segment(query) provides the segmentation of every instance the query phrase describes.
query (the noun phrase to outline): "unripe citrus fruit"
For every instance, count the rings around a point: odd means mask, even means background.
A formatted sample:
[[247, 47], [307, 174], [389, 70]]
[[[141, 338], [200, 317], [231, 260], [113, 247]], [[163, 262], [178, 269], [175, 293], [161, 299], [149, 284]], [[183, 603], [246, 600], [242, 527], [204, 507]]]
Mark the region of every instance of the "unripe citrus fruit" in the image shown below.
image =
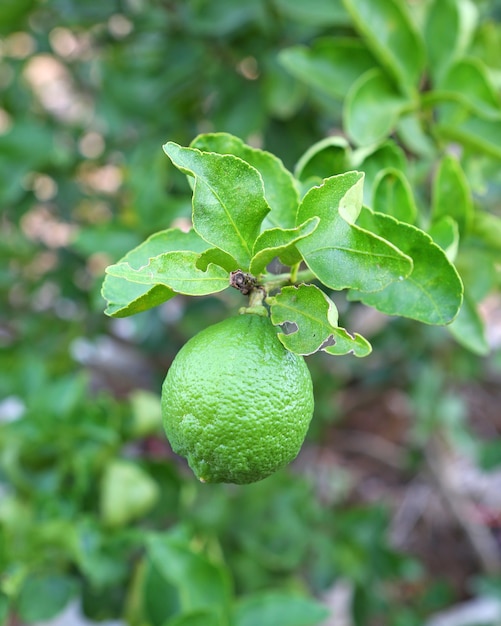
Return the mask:
[[277, 338], [276, 332], [268, 317], [252, 314], [244, 314], [229, 318], [202, 331], [188, 341], [178, 353], [169, 370], [162, 389], [162, 408], [165, 431], [174, 451], [187, 458], [190, 466], [199, 479], [205, 482], [249, 483], [265, 478], [294, 459], [298, 453], [306, 435], [313, 411], [313, 396], [311, 376], [303, 357], [287, 351]]

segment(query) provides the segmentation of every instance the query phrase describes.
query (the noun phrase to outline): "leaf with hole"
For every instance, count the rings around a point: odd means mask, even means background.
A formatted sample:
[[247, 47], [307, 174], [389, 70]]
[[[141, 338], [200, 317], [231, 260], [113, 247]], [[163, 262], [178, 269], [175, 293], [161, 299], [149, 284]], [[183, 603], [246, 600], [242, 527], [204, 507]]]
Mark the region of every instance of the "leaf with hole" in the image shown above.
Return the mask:
[[314, 285], [303, 284], [296, 287], [292, 286], [284, 287], [278, 295], [267, 298], [267, 302], [270, 306], [271, 320], [274, 325], [283, 325], [294, 328], [289, 332], [278, 333], [278, 338], [288, 350], [298, 354], [307, 355], [322, 350], [330, 354], [341, 355], [351, 353], [360, 357], [368, 355], [371, 351], [371, 347], [367, 340], [357, 334], [351, 336], [345, 329], [338, 326], [338, 314], [335, 304], [324, 292]]

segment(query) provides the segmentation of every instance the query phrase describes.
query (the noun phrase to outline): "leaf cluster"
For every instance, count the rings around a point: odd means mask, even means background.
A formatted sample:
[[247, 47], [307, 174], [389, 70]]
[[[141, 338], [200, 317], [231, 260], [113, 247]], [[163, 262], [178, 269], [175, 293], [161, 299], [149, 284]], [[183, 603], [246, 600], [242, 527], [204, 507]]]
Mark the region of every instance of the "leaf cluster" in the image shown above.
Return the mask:
[[[450, 330], [458, 342], [477, 354], [486, 354], [489, 350], [479, 304], [488, 294], [500, 290], [498, 260], [501, 247], [499, 214], [491, 199], [492, 189], [499, 185], [501, 102], [499, 95], [499, 26], [492, 3], [475, 3], [470, 0], [434, 0], [430, 2], [409, 4], [401, 0], [342, 0], [351, 30], [313, 37], [309, 44], [297, 44], [281, 50], [279, 60], [288, 72], [326, 100], [326, 109], [334, 111], [341, 102], [342, 127], [354, 149], [342, 138], [328, 139], [312, 148], [317, 152], [304, 177], [314, 176], [313, 164], [328, 167], [329, 174], [342, 172], [354, 167], [366, 173], [365, 201], [375, 210], [424, 229], [456, 265], [465, 287], [464, 303]], [[483, 279], [474, 268], [482, 267]], [[362, 298], [369, 305], [374, 299]]]
[[[176, 167], [189, 178], [192, 188], [192, 228], [186, 232], [172, 228], [155, 234], [108, 269], [102, 292], [108, 303], [107, 314], [119, 317], [140, 312], [180, 294], [196, 297], [219, 292], [229, 287], [235, 273], [249, 274], [252, 280], [251, 307], [265, 299], [273, 323], [283, 329], [278, 336], [288, 350], [305, 355], [321, 350], [332, 355], [353, 354], [364, 357], [371, 351], [370, 344], [359, 334], [351, 334], [338, 325], [338, 310], [325, 290], [347, 290], [348, 299], [361, 301], [389, 315], [409, 317], [428, 324], [449, 324], [461, 307], [463, 287], [457, 272], [444, 251], [422, 230], [391, 215], [391, 198], [386, 200], [384, 213], [363, 205], [364, 172], [354, 170], [322, 179], [317, 185], [303, 179], [318, 151], [311, 151], [302, 158], [294, 176], [277, 157], [268, 152], [249, 146], [227, 132], [199, 135], [188, 148], [172, 142], [165, 144], [164, 151]], [[269, 271], [270, 264], [278, 259], [284, 271], [277, 274]]]

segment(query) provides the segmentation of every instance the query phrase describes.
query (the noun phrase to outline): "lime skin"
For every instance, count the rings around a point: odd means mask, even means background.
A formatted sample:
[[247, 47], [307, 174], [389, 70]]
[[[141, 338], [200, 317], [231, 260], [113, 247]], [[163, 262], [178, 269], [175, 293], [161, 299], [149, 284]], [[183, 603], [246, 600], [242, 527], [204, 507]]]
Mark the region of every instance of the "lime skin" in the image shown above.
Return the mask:
[[313, 412], [314, 404], [311, 376], [303, 357], [285, 349], [268, 317], [254, 314], [243, 314], [228, 318], [199, 332], [182, 347], [169, 369], [162, 388], [162, 409], [164, 428], [173, 450], [186, 458], [195, 475], [203, 482], [251, 483], [265, 478], [286, 465], [296, 457], [305, 438]]

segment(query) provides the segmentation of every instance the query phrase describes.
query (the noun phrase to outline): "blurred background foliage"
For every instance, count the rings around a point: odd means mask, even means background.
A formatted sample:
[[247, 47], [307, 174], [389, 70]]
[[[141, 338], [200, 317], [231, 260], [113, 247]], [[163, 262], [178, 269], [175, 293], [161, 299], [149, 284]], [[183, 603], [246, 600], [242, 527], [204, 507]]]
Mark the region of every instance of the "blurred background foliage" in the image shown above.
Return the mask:
[[[358, 56], [334, 41], [364, 41], [365, 35], [342, 4], [333, 0], [248, 0], [100, 0], [3, 0], [0, 7], [0, 293], [0, 624], [35, 623], [54, 618], [76, 600], [87, 620], [117, 620], [135, 626], [369, 625], [411, 626], [424, 624], [435, 613], [467, 600], [499, 611], [481, 624], [498, 624], [501, 598], [501, 443], [501, 307], [499, 297], [500, 206], [499, 91], [501, 84], [501, 4], [494, 0], [478, 1], [472, 18], [468, 1], [386, 3], [392, 6], [409, 5], [418, 23], [441, 6], [464, 18], [461, 35], [488, 77], [473, 104], [449, 83], [449, 101], [427, 115], [427, 133], [419, 133], [409, 118], [398, 129], [381, 127], [375, 148], [357, 125], [352, 135], [344, 97], [363, 69], [377, 69], [378, 62], [365, 50]], [[339, 309], [375, 346], [367, 360], [310, 358], [316, 392], [316, 412], [307, 443], [294, 466], [258, 484], [243, 487], [198, 485], [181, 460], [174, 457], [160, 429], [159, 390], [170, 361], [188, 337], [241, 305], [238, 293], [188, 300], [178, 297], [155, 310], [121, 321], [104, 318], [100, 288], [105, 268], [154, 231], [190, 220], [190, 193], [184, 177], [168, 164], [160, 146], [169, 139], [187, 145], [199, 132], [226, 131], [277, 154], [290, 169], [313, 143], [332, 137], [315, 153], [321, 177], [343, 169], [350, 139], [371, 185], [381, 167], [400, 167], [408, 173], [420, 211], [427, 215], [436, 165], [451, 141], [458, 152], [472, 195], [493, 219], [466, 242], [462, 270], [480, 313], [469, 318], [472, 343], [439, 329], [384, 317], [339, 299]], [[441, 60], [437, 37], [429, 27], [430, 61]], [[480, 115], [471, 130], [465, 110]], [[440, 80], [430, 62], [428, 80]], [[463, 135], [451, 136], [464, 123]]]

